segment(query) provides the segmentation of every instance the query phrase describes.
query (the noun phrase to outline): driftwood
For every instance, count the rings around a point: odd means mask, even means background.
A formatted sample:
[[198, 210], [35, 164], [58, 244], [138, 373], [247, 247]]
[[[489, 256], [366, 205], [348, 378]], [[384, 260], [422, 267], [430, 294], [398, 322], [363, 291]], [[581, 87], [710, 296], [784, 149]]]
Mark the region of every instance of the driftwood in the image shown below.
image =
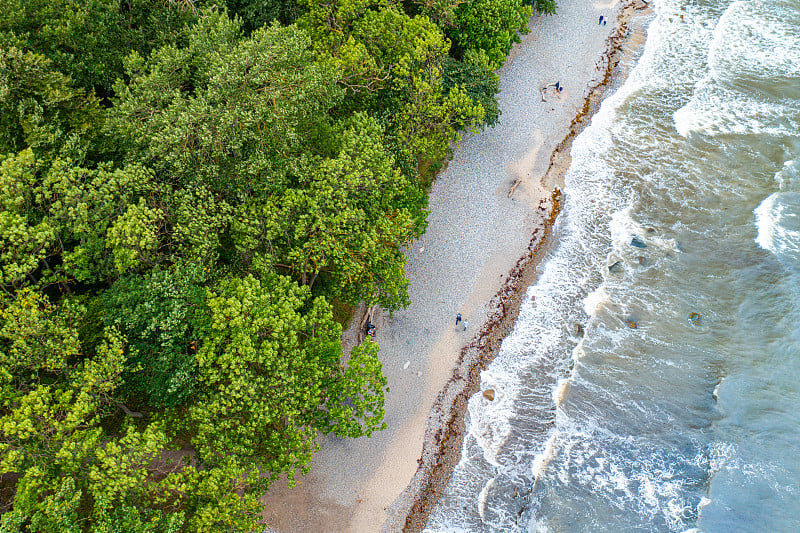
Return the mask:
[[515, 180], [515, 181], [508, 194], [509, 199], [513, 194], [515, 190], [519, 185], [519, 184], [523, 181], [519, 179]]

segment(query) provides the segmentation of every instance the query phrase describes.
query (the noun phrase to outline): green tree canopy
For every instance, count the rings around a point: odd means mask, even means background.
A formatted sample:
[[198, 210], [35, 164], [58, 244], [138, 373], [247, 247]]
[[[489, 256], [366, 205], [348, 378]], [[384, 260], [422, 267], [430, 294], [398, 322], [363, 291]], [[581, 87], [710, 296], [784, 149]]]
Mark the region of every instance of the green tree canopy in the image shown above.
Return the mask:
[[532, 4], [534, 8], [538, 13], [546, 15], [551, 15], [555, 14], [557, 8], [557, 4], [556, 0], [533, 0]]
[[261, 484], [256, 471], [233, 461], [221, 461], [199, 470], [188, 452], [181, 454], [187, 461], [170, 461], [164, 454], [169, 444], [164, 421], [134, 423], [131, 417], [120, 418], [122, 406], [119, 388], [125, 368], [123, 338], [109, 327], [92, 350], [87, 350], [79, 335], [79, 325], [86, 317], [85, 310], [69, 301], [58, 307], [39, 294], [24, 288], [0, 313], [0, 472], [18, 474], [12, 510], [2, 516], [0, 531], [61, 532], [67, 531], [156, 532], [187, 530], [196, 531], [243, 531], [255, 528]]
[[70, 80], [62, 74], [53, 70], [51, 64], [44, 56], [26, 52], [14, 47], [4, 48], [0, 44], [0, 155], [19, 152], [29, 147], [33, 148], [41, 155], [69, 157], [75, 160], [81, 159], [88, 146], [88, 142], [97, 134], [101, 123], [101, 112], [97, 101], [83, 90], [74, 88]]
[[[206, 301], [210, 315], [206, 325], [198, 330], [200, 345], [197, 353], [198, 387], [196, 399], [179, 422], [194, 435], [192, 441], [202, 462], [212, 464], [229, 460], [239, 460], [277, 478], [277, 473], [285, 471], [292, 480], [296, 469], [307, 472], [307, 464], [316, 448], [314, 440], [318, 430], [333, 431], [352, 436], [368, 434], [382, 426], [384, 379], [375, 353], [367, 352], [357, 358], [356, 365], [346, 369], [341, 364], [340, 326], [333, 321], [330, 306], [321, 298], [311, 299], [309, 290], [281, 276], [270, 276], [261, 281], [252, 277], [223, 280], [217, 290], [209, 291]], [[350, 410], [341, 407], [342, 400], [357, 397], [360, 401]]]
[[325, 2], [308, 2], [309, 10], [299, 21], [312, 35], [316, 47], [326, 61], [336, 66], [341, 75], [339, 82], [348, 88], [352, 107], [368, 110], [383, 117], [387, 126], [387, 133], [394, 141], [402, 156], [416, 163], [426, 159], [440, 159], [445, 156], [450, 143], [460, 138], [460, 130], [473, 128], [483, 120], [484, 112], [479, 103], [474, 103], [460, 87], [454, 86], [445, 93], [442, 82], [441, 67], [450, 45], [441, 30], [425, 16], [410, 17], [397, 7], [386, 2], [366, 0], [330, 0]]
[[193, 335], [192, 322], [203, 318], [199, 312], [203, 299], [203, 285], [206, 275], [205, 269], [191, 263], [182, 262], [165, 269], [155, 269], [142, 276], [127, 276], [118, 280], [102, 297], [102, 311], [105, 323], [118, 329], [128, 341], [125, 380], [127, 394], [151, 407], [182, 406], [194, 390], [196, 375], [195, 353], [197, 349], [197, 340]]
[[124, 270], [144, 262], [150, 266], [156, 261], [152, 243], [147, 236], [160, 230], [154, 221], [133, 215], [146, 208], [142, 203], [152, 190], [150, 173], [136, 164], [124, 169], [114, 169], [109, 165], [101, 165], [94, 169], [88, 169], [58, 160], [49, 165], [36, 157], [33, 150], [27, 149], [0, 161], [0, 241], [3, 245], [0, 254], [0, 287], [17, 288], [30, 284], [42, 287], [59, 283], [64, 288], [77, 282], [94, 282], [116, 276], [122, 266]]
[[362, 113], [349, 120], [341, 136], [342, 144], [336, 157], [323, 160], [301, 180], [298, 185], [266, 201], [253, 202], [243, 208], [235, 225], [234, 239], [242, 253], [256, 253], [255, 259], [277, 264], [303, 284], [312, 287], [321, 273], [326, 281], [326, 292], [350, 302], [365, 300], [394, 310], [407, 301], [407, 282], [404, 271], [405, 258], [400, 248], [424, 231], [423, 197], [420, 189], [399, 171], [392, 156], [383, 145], [383, 132], [377, 121]]
[[201, 184], [229, 199], [268, 195], [289, 185], [292, 178], [306, 171], [320, 149], [324, 152], [329, 126], [328, 112], [339, 100], [341, 91], [335, 86], [336, 75], [330, 66], [316, 62], [308, 35], [295, 27], [272, 26], [255, 31], [249, 38], [240, 38], [240, 22], [229, 19], [225, 13], [206, 12], [189, 32], [187, 47], [169, 46], [156, 50], [148, 60], [135, 53], [126, 60], [126, 71], [132, 81], [116, 85], [119, 98], [111, 112], [110, 131], [120, 137], [120, 145], [129, 148], [128, 158], [147, 162], [162, 178], [183, 186]]
[[486, 125], [493, 126], [498, 123], [501, 112], [496, 97], [500, 89], [500, 83], [498, 77], [491, 68], [489, 59], [483, 50], [467, 50], [462, 61], [447, 57], [442, 66], [442, 76], [443, 90], [448, 93], [452, 88], [459, 87], [464, 90], [471, 100], [482, 107], [485, 113], [483, 120]]
[[227, 0], [228, 11], [232, 14], [241, 18], [246, 31], [250, 32], [263, 26], [268, 25], [273, 21], [277, 21], [284, 25], [292, 24], [305, 11], [297, 0]]
[[199, 6], [202, 2], [189, 1], [181, 2], [149, 0], [94, 0], [85, 2], [73, 0], [6, 0], [0, 13], [0, 47], [13, 46], [42, 54], [52, 61], [58, 71], [70, 77], [81, 87], [91, 90], [98, 88], [109, 90], [116, 79], [123, 75], [122, 64], [123, 59], [132, 49], [146, 55], [154, 48], [172, 41], [183, 25], [194, 20]]
[[461, 50], [483, 50], [487, 55], [491, 63], [492, 68], [499, 68], [503, 63], [513, 44], [519, 41], [519, 33], [527, 33], [527, 23], [532, 13], [531, 4], [525, 0], [471, 0], [460, 5], [456, 13], [457, 23], [454, 28], [450, 31], [450, 35]]
[[82, 309], [69, 305], [57, 308], [37, 293], [25, 289], [0, 315], [0, 471], [22, 473], [17, 483], [13, 511], [3, 516], [3, 529], [31, 520], [32, 531], [81, 531], [78, 503], [96, 502], [97, 509], [111, 510], [116, 502], [130, 503], [145, 491], [146, 467], [166, 444], [164, 434], [157, 424], [140, 431], [130, 424], [123, 426], [118, 439], [109, 440], [102, 427], [103, 419], [116, 409], [115, 389], [119, 383], [124, 359], [121, 338], [111, 330], [107, 330], [95, 356], [88, 359], [82, 349], [75, 324], [81, 319]]

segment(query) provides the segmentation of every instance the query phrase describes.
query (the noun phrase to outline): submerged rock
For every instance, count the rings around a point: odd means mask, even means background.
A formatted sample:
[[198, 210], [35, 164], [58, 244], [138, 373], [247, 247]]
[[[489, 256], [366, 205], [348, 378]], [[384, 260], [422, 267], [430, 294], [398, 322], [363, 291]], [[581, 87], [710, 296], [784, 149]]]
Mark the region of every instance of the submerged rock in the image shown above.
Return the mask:
[[634, 235], [630, 243], [633, 246], [639, 248], [646, 248], [647, 246], [645, 242], [639, 237]]
[[628, 327], [632, 329], [637, 329], [638, 326], [636, 321], [632, 319], [626, 319], [625, 322]]
[[688, 321], [697, 327], [700, 323], [701, 315], [695, 312], [691, 312], [688, 316]]
[[610, 273], [619, 273], [623, 271], [623, 268], [622, 261], [617, 260], [619, 261], [616, 261], [612, 264], [608, 266], [608, 269]]
[[493, 401], [495, 397], [495, 393], [494, 389], [487, 389], [482, 393], [483, 397], [490, 401]]

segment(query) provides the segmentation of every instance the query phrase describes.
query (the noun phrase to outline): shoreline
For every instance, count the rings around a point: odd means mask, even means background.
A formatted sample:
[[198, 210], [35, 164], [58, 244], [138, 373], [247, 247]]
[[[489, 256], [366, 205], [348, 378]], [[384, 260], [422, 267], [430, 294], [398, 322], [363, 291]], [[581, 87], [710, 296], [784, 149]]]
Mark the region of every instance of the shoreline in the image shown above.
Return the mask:
[[[528, 287], [534, 284], [538, 277], [537, 269], [555, 242], [552, 233], [552, 228], [561, 210], [563, 180], [571, 162], [570, 154], [573, 141], [590, 123], [606, 96], [624, 82], [631, 66], [622, 67], [621, 62], [635, 54], [644, 44], [643, 35], [632, 32], [629, 26], [634, 18], [648, 16], [653, 10], [647, 3], [640, 0], [630, 0], [618, 10], [616, 31], [606, 40], [606, 50], [600, 61], [606, 66], [602, 80], [588, 89], [583, 108], [578, 112], [570, 125], [568, 133], [551, 154], [548, 169], [540, 182], [552, 195], [539, 201], [538, 210], [544, 214], [542, 224], [534, 229], [525, 255], [520, 257], [501, 288], [490, 301], [494, 310], [470, 344], [462, 348], [456, 368], [435, 402], [426, 428], [423, 450], [418, 469], [412, 481], [392, 506], [408, 507], [402, 529], [403, 533], [417, 533], [423, 530], [430, 514], [443, 493], [460, 458], [466, 426], [467, 401], [480, 390], [481, 373], [496, 358], [503, 340], [512, 332]], [[646, 28], [638, 28], [638, 33], [645, 34]], [[388, 523], [381, 528], [386, 532]]]
[[[460, 456], [466, 402], [480, 383], [480, 371], [487, 365], [513, 326], [525, 289], [535, 281], [536, 268], [552, 243], [545, 235], [557, 217], [561, 176], [568, 167], [569, 143], [593, 112], [587, 101], [601, 83], [607, 84], [613, 36], [622, 34], [620, 13], [637, 0], [612, 0], [604, 5], [587, 4], [579, 0], [562, 0], [559, 12], [552, 17], [533, 16], [527, 25], [531, 31], [517, 44], [500, 71], [501, 91], [497, 98], [503, 111], [499, 125], [463, 139], [431, 187], [428, 231], [406, 249], [410, 305], [390, 315], [381, 312], [374, 319], [383, 370], [389, 384], [385, 405], [386, 429], [365, 439], [342, 439], [329, 435], [318, 438], [320, 449], [309, 462], [310, 473], [297, 479], [297, 487], [289, 489], [284, 475], [262, 496], [264, 525], [267, 532], [353, 532], [419, 530]], [[343, 335], [343, 342], [357, 338], [360, 314]], [[452, 323], [457, 312], [474, 325], [466, 331]], [[598, 15], [608, 16], [609, 26], [598, 25]], [[555, 81], [562, 82], [563, 91], [554, 91]]]

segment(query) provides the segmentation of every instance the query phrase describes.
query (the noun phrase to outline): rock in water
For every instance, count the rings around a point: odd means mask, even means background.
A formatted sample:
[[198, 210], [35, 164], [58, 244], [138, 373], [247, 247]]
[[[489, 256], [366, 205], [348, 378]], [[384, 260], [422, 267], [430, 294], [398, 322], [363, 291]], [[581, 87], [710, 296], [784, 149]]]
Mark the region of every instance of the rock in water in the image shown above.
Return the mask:
[[688, 319], [693, 325], [698, 326], [700, 322], [701, 315], [695, 312], [692, 312], [688, 315]]
[[494, 389], [488, 389], [483, 392], [483, 397], [490, 401], [493, 401], [495, 397], [495, 393]]
[[646, 248], [647, 246], [645, 242], [639, 237], [637, 236], [633, 236], [633, 237], [630, 244], [635, 247], [640, 248]]
[[609, 266], [608, 269], [610, 273], [618, 273], [622, 272], [623, 268], [622, 263], [623, 262], [618, 260]]
[[638, 326], [635, 320], [631, 319], [628, 319], [625, 321], [628, 327], [632, 329], [636, 329]]

